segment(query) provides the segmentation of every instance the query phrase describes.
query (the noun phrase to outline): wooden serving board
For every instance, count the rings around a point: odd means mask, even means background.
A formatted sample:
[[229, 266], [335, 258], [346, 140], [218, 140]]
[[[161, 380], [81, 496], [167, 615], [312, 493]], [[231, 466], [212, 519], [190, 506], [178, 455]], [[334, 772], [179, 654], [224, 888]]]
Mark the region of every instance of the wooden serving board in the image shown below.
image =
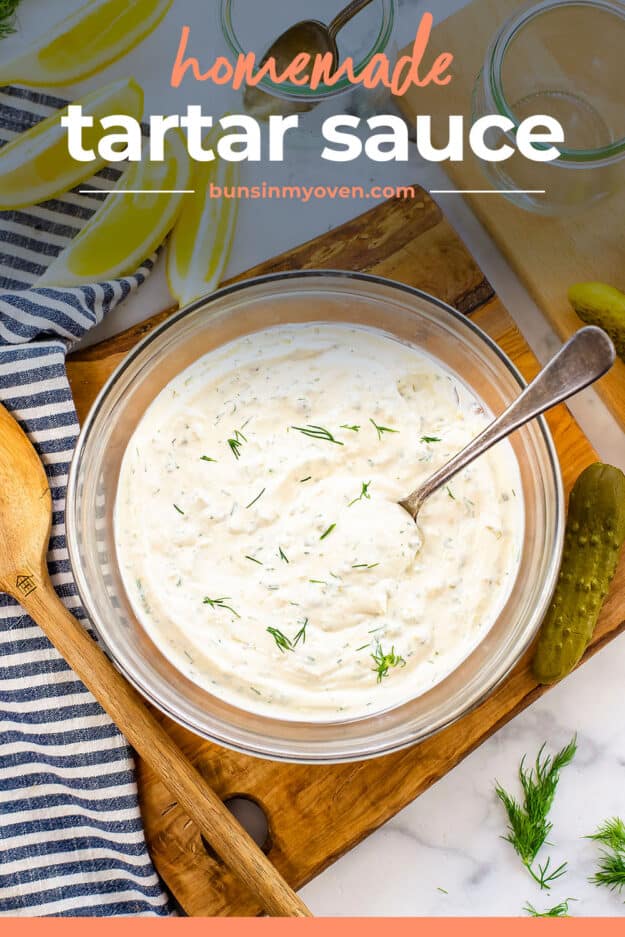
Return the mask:
[[[567, 301], [568, 287], [580, 281], [600, 280], [625, 290], [625, 163], [622, 171], [624, 187], [610, 198], [566, 218], [548, 218], [523, 210], [499, 195], [467, 196], [474, 211], [495, 240], [561, 338], [567, 338], [582, 325]], [[473, 88], [485, 58], [487, 48], [500, 26], [519, 9], [527, 5], [526, 0], [475, 0], [436, 27], [432, 39], [432, 49], [452, 51], [455, 56], [452, 82], [446, 87], [414, 88], [398, 103], [412, 126], [417, 114], [433, 114], [434, 139], [439, 144], [449, 114], [462, 114], [468, 127], [471, 121]], [[457, 189], [484, 189], [493, 188], [467, 145], [463, 162], [445, 164], [445, 168]], [[625, 429], [625, 364], [619, 361], [607, 379], [600, 384], [599, 393]]]
[[[198, 738], [162, 717], [171, 733], [224, 800], [240, 794], [261, 804], [269, 820], [268, 852], [278, 869], [295, 888], [303, 885], [434, 783], [497, 729], [544, 692], [532, 678], [526, 660], [486, 702], [459, 723], [414, 748], [374, 761], [336, 766], [303, 766], [272, 763], [229, 752]], [[528, 379], [537, 372], [537, 361], [466, 249], [426, 193], [414, 203], [389, 202], [352, 222], [254, 270], [254, 275], [286, 269], [334, 267], [375, 272], [424, 289], [464, 310], [502, 346]], [[140, 766], [140, 788], [148, 842], [158, 870], [186, 912], [195, 916], [258, 914], [260, 908], [223, 865], [209, 855], [194, 824], [186, 818], [161, 782], [146, 767]], [[167, 314], [163, 314], [116, 338], [69, 358], [69, 374], [80, 415], [83, 419], [103, 383], [128, 350]], [[595, 453], [566, 408], [560, 406], [549, 419], [559, 453], [568, 491], [583, 468], [597, 459]], [[589, 655], [625, 629], [625, 561], [605, 608]]]

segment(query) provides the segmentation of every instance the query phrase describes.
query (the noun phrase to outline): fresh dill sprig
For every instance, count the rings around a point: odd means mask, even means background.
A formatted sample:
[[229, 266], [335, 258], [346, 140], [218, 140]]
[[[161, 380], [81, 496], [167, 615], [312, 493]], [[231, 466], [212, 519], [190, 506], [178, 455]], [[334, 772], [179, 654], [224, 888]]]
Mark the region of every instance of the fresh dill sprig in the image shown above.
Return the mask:
[[399, 666], [405, 666], [406, 663], [403, 657], [396, 655], [394, 645], [389, 652], [384, 652], [380, 643], [378, 643], [375, 651], [371, 656], [375, 664], [373, 670], [377, 675], [377, 682], [381, 683], [384, 678], [388, 676], [391, 668], [395, 668]]
[[422, 436], [420, 441], [423, 443], [428, 444], [441, 442], [441, 438], [433, 436]]
[[250, 555], [245, 555], [245, 559], [246, 559], [255, 563], [262, 566], [264, 565], [262, 562]]
[[179, 514], [184, 516], [186, 514], [185, 513], [178, 505], [174, 504], [173, 506], [174, 508]]
[[214, 609], [218, 608], [230, 611], [235, 617], [239, 618], [241, 617], [236, 610], [226, 603], [232, 600], [228, 597], [225, 597], [216, 599], [212, 599], [206, 596], [202, 604], [208, 605]]
[[600, 854], [596, 874], [589, 880], [595, 885], [608, 887], [612, 891], [621, 892], [625, 884], [625, 824], [620, 817], [614, 817], [604, 822], [593, 835], [587, 837], [601, 844], [604, 848]]
[[550, 859], [534, 868], [534, 862], [539, 851], [544, 844], [552, 828], [552, 824], [547, 818], [553, 802], [561, 770], [572, 761], [576, 751], [576, 741], [574, 737], [571, 742], [553, 757], [544, 754], [545, 745], [541, 746], [533, 769], [526, 770], [524, 756], [519, 767], [519, 777], [524, 795], [522, 804], [509, 794], [497, 783], [496, 792], [506, 811], [509, 823], [506, 839], [510, 842], [533, 879], [544, 889], [548, 890], [554, 882], [566, 872], [567, 862], [552, 870]]
[[212, 458], [205, 455], [203, 455], [200, 460], [205, 462], [212, 463], [216, 463], [217, 461], [218, 460]]
[[364, 499], [370, 500], [371, 496], [369, 492], [369, 489], [372, 483], [371, 481], [367, 482], [363, 482], [361, 487], [361, 491], [360, 495], [351, 501], [348, 505], [348, 508]]
[[234, 434], [233, 438], [229, 438], [227, 442], [233, 454], [238, 461], [240, 458], [240, 451], [243, 443], [248, 441], [244, 434], [241, 431], [237, 430]]
[[257, 503], [264, 494], [266, 492], [266, 488], [264, 488], [247, 506], [246, 504], [246, 509], [250, 509], [253, 505]]
[[294, 650], [291, 640], [278, 629], [269, 626], [266, 630], [274, 639], [277, 646], [282, 653]]
[[307, 427], [292, 426], [291, 428], [309, 437], [329, 442], [343, 447], [344, 443], [336, 439], [330, 431], [323, 427], [309, 424]]
[[541, 918], [570, 917], [569, 908], [569, 902], [576, 899], [568, 898], [553, 907], [542, 912], [537, 911], [531, 903], [527, 902], [523, 909], [530, 917]]
[[3, 38], [15, 32], [15, 28], [14, 23], [16, 10], [22, 0], [0, 0], [0, 38]]
[[359, 426], [361, 425], [353, 425], [343, 424], [340, 428], [353, 432], [359, 432], [361, 427]]
[[295, 648], [300, 642], [305, 645], [306, 641], [306, 630], [309, 623], [309, 619], [305, 618], [300, 629], [294, 637], [292, 643], [292, 647]]
[[324, 540], [334, 531], [336, 527], [336, 523], [334, 523], [330, 525], [320, 537], [320, 541]]
[[378, 435], [378, 439], [381, 441], [385, 433], [395, 434], [399, 433], [399, 430], [379, 425], [370, 417], [370, 422], [374, 427]]
[[280, 546], [279, 549], [279, 555], [282, 561], [288, 564], [290, 562], [286, 554]]

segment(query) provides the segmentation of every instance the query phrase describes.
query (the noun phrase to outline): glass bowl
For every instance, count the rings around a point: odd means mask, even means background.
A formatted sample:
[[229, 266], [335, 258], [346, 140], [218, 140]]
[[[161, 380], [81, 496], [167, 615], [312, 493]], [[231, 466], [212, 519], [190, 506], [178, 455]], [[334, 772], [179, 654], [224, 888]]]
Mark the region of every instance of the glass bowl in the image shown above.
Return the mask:
[[534, 638], [553, 591], [561, 557], [564, 517], [562, 484], [555, 450], [544, 420], [536, 420], [511, 438], [519, 465], [525, 508], [525, 530], [518, 574], [508, 600], [491, 630], [468, 658], [442, 682], [408, 703], [371, 716], [322, 724], [280, 720], [253, 714], [223, 702], [184, 677], [163, 655], [134, 616], [118, 567], [113, 529], [113, 514], [121, 461], [130, 438], [148, 406], [172, 378], [208, 352], [239, 337], [276, 325], [301, 322], [345, 322], [377, 327], [437, 358], [460, 377], [489, 410], [499, 414], [525, 385], [518, 371], [491, 339], [464, 316], [426, 294], [381, 278], [358, 274], [323, 271], [279, 274], [238, 283], [186, 308], [160, 326], [129, 354], [102, 390], [82, 430], [70, 473], [67, 504], [67, 528], [70, 556], [82, 602], [100, 638], [117, 666], [150, 702], [186, 728], [214, 742], [251, 754], [277, 760], [324, 763], [366, 759], [409, 746], [450, 724], [481, 702], [513, 668]]

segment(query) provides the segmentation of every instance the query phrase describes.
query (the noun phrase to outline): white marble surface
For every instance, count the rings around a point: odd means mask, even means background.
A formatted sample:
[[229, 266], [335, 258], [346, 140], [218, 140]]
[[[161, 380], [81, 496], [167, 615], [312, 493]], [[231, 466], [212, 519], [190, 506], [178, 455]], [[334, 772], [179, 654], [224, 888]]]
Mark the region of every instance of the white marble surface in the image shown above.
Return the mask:
[[[625, 817], [625, 725], [621, 717], [625, 658], [625, 641], [622, 637], [504, 728], [439, 783], [304, 889], [302, 893], [316, 915], [518, 915], [527, 900], [542, 908], [569, 896], [580, 900], [570, 906], [574, 915], [622, 915], [623, 900], [588, 883], [596, 848], [583, 838], [604, 818], [619, 813]], [[556, 749], [578, 732], [579, 754], [563, 775], [554, 810], [551, 856], [570, 863], [568, 874], [554, 888], [551, 896], [539, 892], [506, 842], [500, 838], [506, 823], [493, 791], [494, 778], [515, 790], [517, 765], [525, 751], [533, 757], [544, 740]], [[301, 206], [274, 203], [243, 204], [230, 275], [330, 228], [363, 210], [356, 202], [322, 202]], [[498, 250], [461, 198], [449, 196], [443, 206], [540, 358], [544, 359], [558, 346], [558, 340]], [[127, 59], [68, 93], [79, 92], [131, 70], [148, 88], [146, 112], [179, 111], [185, 107], [189, 96], [171, 92], [162, 62], [171, 62], [180, 24], [189, 23], [201, 30], [217, 3], [199, 4], [194, 0], [176, 0], [163, 28]], [[594, 393], [588, 392], [574, 402], [573, 410], [603, 458], [625, 468], [625, 438]], [[143, 289], [89, 338], [109, 336], [169, 304], [161, 266]], [[3, 54], [36, 34], [80, 3], [74, 0], [24, 0], [20, 11], [21, 36], [3, 42]], [[321, 166], [316, 154], [298, 156], [296, 173], [324, 182], [365, 183], [371, 176], [371, 164], [350, 165], [348, 180], [342, 167]], [[418, 182], [428, 189], [446, 186], [441, 170], [415, 161], [407, 166], [384, 166], [384, 183]], [[400, 0], [400, 36], [408, 41], [420, 12], [428, 8], [421, 0]], [[247, 172], [250, 183], [254, 177], [286, 183], [296, 176], [292, 166], [263, 166]], [[229, 105], [224, 94], [219, 101], [199, 90], [196, 96], [209, 113], [219, 114]], [[437, 0], [436, 15], [441, 18], [462, 5], [462, 0]], [[206, 41], [207, 59], [215, 48]]]

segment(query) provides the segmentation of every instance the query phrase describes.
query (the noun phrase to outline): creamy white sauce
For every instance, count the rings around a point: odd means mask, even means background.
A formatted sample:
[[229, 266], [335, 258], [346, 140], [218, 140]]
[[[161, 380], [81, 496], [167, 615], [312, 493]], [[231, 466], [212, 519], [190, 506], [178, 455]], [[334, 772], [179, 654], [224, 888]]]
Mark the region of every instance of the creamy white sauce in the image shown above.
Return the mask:
[[142, 419], [124, 455], [116, 505], [115, 530], [120, 568], [136, 615], [155, 643], [185, 675], [220, 698], [250, 711], [293, 720], [330, 721], [379, 712], [423, 693], [455, 669], [487, 634], [509, 595], [517, 570], [524, 523], [519, 470], [510, 444], [501, 443], [425, 504], [417, 526], [397, 502], [473, 438], [491, 418], [458, 378], [422, 352], [373, 329], [322, 323], [273, 328], [234, 342], [198, 360], [164, 389]]

